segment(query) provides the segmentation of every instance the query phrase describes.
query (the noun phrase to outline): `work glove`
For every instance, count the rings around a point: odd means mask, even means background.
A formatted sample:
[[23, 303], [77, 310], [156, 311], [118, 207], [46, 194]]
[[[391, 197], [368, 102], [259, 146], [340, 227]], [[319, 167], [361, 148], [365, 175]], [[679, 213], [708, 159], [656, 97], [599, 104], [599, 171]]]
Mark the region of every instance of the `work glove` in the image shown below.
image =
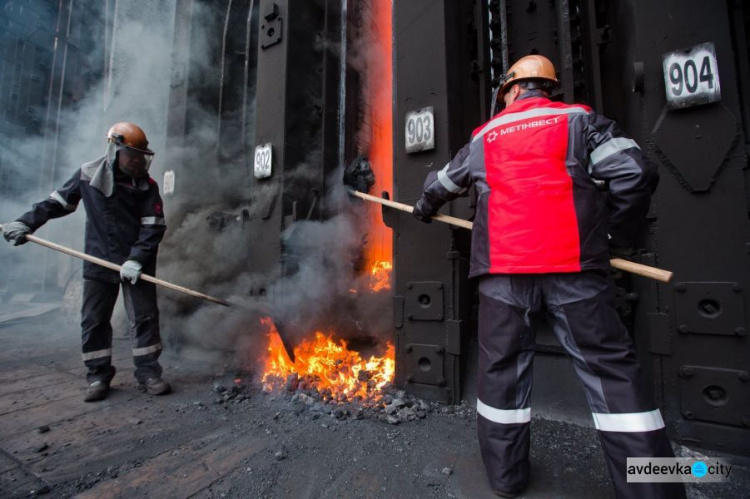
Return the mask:
[[368, 194], [375, 182], [375, 177], [369, 161], [364, 156], [359, 156], [345, 169], [343, 181], [345, 185], [351, 189]]
[[123, 282], [127, 282], [128, 281], [132, 284], [136, 284], [141, 274], [142, 265], [138, 262], [134, 260], [128, 260], [122, 265], [120, 273], [120, 277]]
[[611, 258], [619, 258], [632, 261], [635, 256], [635, 248], [631, 246], [623, 246], [609, 245], [609, 251]]
[[432, 223], [432, 217], [426, 213], [424, 209], [422, 199], [421, 199], [414, 205], [412, 213], [414, 217], [419, 221], [425, 223]]
[[3, 228], [3, 235], [7, 242], [14, 242], [14, 246], [18, 246], [28, 242], [25, 236], [33, 232], [30, 227], [23, 223], [18, 221], [14, 221], [4, 225]]

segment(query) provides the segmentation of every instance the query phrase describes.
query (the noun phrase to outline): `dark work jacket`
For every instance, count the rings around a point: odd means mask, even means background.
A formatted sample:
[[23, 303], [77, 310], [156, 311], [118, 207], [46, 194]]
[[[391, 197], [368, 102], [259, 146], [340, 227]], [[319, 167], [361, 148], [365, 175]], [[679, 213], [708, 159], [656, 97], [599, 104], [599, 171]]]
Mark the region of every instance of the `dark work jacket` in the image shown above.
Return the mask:
[[[446, 202], [456, 198], [472, 185], [476, 185], [478, 197], [472, 237], [471, 266], [470, 275], [576, 272], [609, 268], [609, 245], [632, 246], [646, 215], [651, 195], [659, 181], [656, 166], [646, 158], [637, 144], [623, 133], [613, 121], [599, 115], [587, 106], [553, 102], [538, 91], [529, 91], [474, 132], [471, 139], [443, 169], [429, 175], [417, 207], [425, 214], [432, 215]], [[605, 181], [609, 189], [605, 196], [597, 187], [596, 180]]]
[[[162, 202], [156, 182], [149, 176], [135, 182], [129, 177], [116, 172], [113, 194], [108, 198], [100, 191], [90, 185], [91, 179], [85, 174], [83, 169], [79, 169], [61, 188], [51, 194], [49, 198], [34, 205], [31, 210], [18, 219], [35, 231], [49, 220], [67, 215], [74, 212], [82, 199], [87, 215], [85, 235], [85, 253], [119, 265], [128, 260], [135, 260], [142, 264], [144, 274], [155, 275], [157, 251], [166, 229]], [[112, 282], [120, 282], [119, 273], [89, 262], [84, 262], [83, 272], [84, 278]]]

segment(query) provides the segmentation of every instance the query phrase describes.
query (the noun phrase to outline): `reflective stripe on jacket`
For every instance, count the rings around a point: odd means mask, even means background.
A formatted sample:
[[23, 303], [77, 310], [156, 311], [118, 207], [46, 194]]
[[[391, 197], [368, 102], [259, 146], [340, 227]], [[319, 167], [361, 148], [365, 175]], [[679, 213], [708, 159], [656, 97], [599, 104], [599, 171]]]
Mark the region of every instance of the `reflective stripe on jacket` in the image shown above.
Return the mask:
[[[570, 272], [608, 268], [608, 245], [632, 246], [648, 208], [650, 197], [658, 182], [657, 168], [644, 155], [636, 143], [622, 133], [613, 121], [599, 115], [586, 106], [552, 102], [539, 91], [529, 91], [473, 133], [472, 138], [442, 170], [429, 176], [419, 203], [421, 212], [434, 215], [443, 203], [456, 198], [472, 185], [476, 185], [478, 198], [473, 232], [470, 276], [492, 273], [537, 273]], [[604, 180], [610, 189], [602, 194], [594, 180]]]
[[[134, 182], [130, 177], [115, 174], [115, 192], [108, 198], [97, 189], [90, 186], [90, 179], [80, 168], [61, 188], [52, 193], [48, 199], [34, 205], [31, 210], [18, 219], [35, 231], [49, 220], [67, 215], [75, 211], [80, 201], [83, 200], [87, 215], [85, 235], [85, 253], [119, 265], [128, 260], [135, 260], [142, 264], [144, 273], [154, 275], [158, 247], [166, 230], [162, 201], [156, 182], [149, 177]], [[119, 282], [119, 273], [89, 262], [84, 262], [83, 278]]]

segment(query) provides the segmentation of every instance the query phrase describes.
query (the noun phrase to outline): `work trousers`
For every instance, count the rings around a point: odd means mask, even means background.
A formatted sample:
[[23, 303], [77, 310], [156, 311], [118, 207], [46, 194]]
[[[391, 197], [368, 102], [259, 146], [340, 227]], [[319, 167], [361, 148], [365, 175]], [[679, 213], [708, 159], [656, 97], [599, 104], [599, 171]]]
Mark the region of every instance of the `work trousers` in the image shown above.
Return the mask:
[[479, 283], [480, 302], [479, 325], [478, 433], [480, 448], [491, 486], [506, 492], [518, 492], [526, 486], [529, 475], [530, 401], [535, 338], [532, 322], [534, 316], [545, 312], [558, 340], [571, 358], [587, 398], [618, 498], [685, 498], [684, 486], [680, 483], [626, 483], [626, 457], [674, 457], [661, 415], [652, 398], [650, 386], [639, 365], [632, 342], [614, 307], [614, 291], [605, 273], [588, 271], [579, 273], [551, 274], [486, 275]]
[[[100, 380], [110, 382], [115, 374], [115, 369], [111, 362], [112, 352], [112, 333], [111, 318], [121, 284], [87, 279], [84, 282], [82, 314], [82, 355], [85, 364], [88, 368], [87, 379], [89, 383]], [[157, 303], [156, 288], [154, 284], [140, 280], [134, 285], [128, 282], [122, 284], [124, 303], [129, 323], [136, 380], [140, 383], [151, 377], [161, 377], [162, 369], [158, 361], [162, 348], [159, 325], [159, 314]]]

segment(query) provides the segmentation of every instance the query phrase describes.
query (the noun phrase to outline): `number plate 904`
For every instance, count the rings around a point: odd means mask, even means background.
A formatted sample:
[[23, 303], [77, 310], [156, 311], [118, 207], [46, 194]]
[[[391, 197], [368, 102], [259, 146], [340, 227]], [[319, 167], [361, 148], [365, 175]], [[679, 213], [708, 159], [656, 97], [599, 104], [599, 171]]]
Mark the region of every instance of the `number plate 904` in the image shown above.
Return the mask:
[[720, 101], [721, 97], [718, 67], [713, 43], [705, 43], [688, 49], [671, 52], [663, 55], [663, 67], [666, 95], [668, 106], [673, 109], [690, 107]]

